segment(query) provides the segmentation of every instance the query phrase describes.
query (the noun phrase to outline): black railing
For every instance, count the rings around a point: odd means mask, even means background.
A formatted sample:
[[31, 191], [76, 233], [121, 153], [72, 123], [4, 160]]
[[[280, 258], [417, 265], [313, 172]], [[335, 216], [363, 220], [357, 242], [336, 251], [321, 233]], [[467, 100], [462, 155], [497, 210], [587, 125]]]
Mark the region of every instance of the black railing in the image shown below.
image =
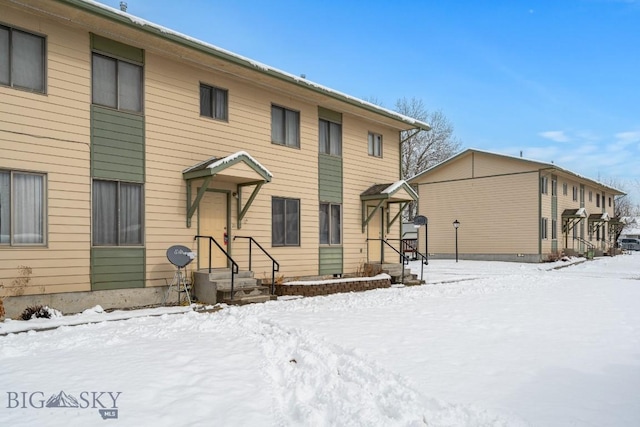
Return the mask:
[[[408, 252], [412, 254], [414, 260], [420, 259], [423, 266], [424, 265], [428, 265], [428, 259], [427, 255], [419, 252], [417, 248], [417, 239], [410, 239], [405, 238], [401, 239], [387, 239], [387, 241], [400, 241], [401, 243], [402, 253], [405, 254]], [[423, 270], [422, 266], [421, 269], [420, 280], [423, 280]], [[378, 240], [377, 238], [372, 240]], [[392, 246], [387, 243], [390, 247]]]
[[275, 272], [278, 272], [280, 265], [253, 237], [249, 236], [234, 236], [233, 238], [234, 242], [237, 238], [245, 239], [249, 239], [249, 261], [248, 259], [249, 266], [249, 270], [252, 271], [252, 245], [255, 244], [272, 262], [271, 288], [271, 294], [274, 295], [275, 293]]
[[234, 300], [234, 283], [235, 275], [238, 274], [239, 270], [238, 264], [233, 259], [227, 252], [212, 236], [197, 235], [194, 237], [194, 241], [203, 238], [209, 240], [209, 245], [208, 268], [208, 272], [211, 273], [212, 269], [212, 242], [216, 245], [225, 256], [231, 265], [231, 299]]
[[[385, 239], [367, 238], [367, 242], [372, 241], [379, 241], [390, 248], [399, 255], [401, 264], [402, 264], [401, 269], [401, 283], [404, 283], [404, 266], [409, 264], [409, 258], [397, 249], [386, 240]], [[381, 262], [384, 262], [384, 256], [381, 257]], [[381, 249], [381, 256], [383, 251]]]

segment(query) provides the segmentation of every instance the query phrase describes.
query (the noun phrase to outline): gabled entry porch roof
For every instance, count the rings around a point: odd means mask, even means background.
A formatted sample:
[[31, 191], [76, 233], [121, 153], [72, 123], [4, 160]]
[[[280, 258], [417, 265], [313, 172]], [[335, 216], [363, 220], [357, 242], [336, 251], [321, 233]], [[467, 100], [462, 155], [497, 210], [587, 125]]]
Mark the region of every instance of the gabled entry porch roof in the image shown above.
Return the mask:
[[[214, 178], [222, 182], [233, 183], [237, 186], [238, 219], [237, 226], [241, 229], [241, 221], [263, 185], [271, 181], [273, 174], [245, 151], [240, 151], [224, 157], [212, 157], [182, 171], [183, 177], [187, 182], [187, 227], [191, 227], [191, 219], [210, 184]], [[242, 188], [253, 185], [253, 191], [246, 203], [242, 207]], [[191, 203], [192, 182], [196, 180], [203, 180], [195, 198]]]
[[[373, 217], [378, 209], [386, 202], [387, 204], [396, 203], [400, 203], [400, 208], [397, 214], [391, 220], [387, 215], [387, 232], [401, 214], [408, 204], [419, 199], [418, 195], [405, 180], [401, 180], [393, 183], [385, 184], [376, 184], [367, 189], [360, 195], [362, 211], [362, 232], [364, 233], [367, 225]], [[366, 206], [368, 201], [377, 201], [377, 207], [367, 216]]]

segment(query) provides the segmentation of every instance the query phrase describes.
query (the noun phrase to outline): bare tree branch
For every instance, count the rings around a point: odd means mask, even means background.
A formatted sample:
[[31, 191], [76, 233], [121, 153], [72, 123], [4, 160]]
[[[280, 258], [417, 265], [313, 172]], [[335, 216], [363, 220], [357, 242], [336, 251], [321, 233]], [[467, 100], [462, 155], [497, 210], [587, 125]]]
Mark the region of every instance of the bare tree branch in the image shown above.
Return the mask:
[[[396, 111], [404, 115], [429, 123], [432, 129], [428, 131], [421, 131], [416, 133], [415, 130], [405, 131], [400, 135], [403, 142], [401, 149], [402, 167], [402, 178], [407, 179], [452, 156], [459, 151], [461, 144], [460, 140], [454, 136], [454, 127], [441, 110], [429, 111], [421, 100], [414, 98], [401, 98], [396, 103]], [[416, 215], [417, 207], [413, 202], [407, 210], [409, 220]]]

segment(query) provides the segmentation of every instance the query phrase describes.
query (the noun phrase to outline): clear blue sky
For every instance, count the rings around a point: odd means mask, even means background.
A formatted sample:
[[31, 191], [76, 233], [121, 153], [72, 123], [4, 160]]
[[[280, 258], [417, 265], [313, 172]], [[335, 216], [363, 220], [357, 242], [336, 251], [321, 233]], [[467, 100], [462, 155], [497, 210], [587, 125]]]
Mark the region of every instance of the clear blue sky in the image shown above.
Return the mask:
[[[477, 148], [512, 155], [523, 151], [524, 157], [550, 162], [597, 180], [617, 179], [630, 192], [640, 180], [640, 0], [521, 0], [483, 1], [333, 0], [313, 1], [297, 0], [127, 0], [129, 13], [293, 74], [305, 74], [307, 79], [360, 98], [375, 98], [387, 108], [393, 108], [398, 97], [420, 98], [432, 110], [441, 109], [453, 124], [464, 148]], [[118, 9], [119, 0], [99, 0]], [[634, 203], [640, 202], [640, 192], [633, 192]]]

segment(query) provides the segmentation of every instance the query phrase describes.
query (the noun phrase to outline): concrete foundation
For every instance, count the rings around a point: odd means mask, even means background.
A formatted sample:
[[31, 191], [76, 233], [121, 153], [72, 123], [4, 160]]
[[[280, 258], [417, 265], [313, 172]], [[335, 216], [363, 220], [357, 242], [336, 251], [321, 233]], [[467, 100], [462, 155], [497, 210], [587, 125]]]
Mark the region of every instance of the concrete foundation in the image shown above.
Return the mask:
[[[105, 309], [114, 309], [131, 308], [156, 305], [160, 305], [163, 301], [168, 286], [157, 287], [81, 292], [5, 297], [4, 304], [7, 318], [18, 318], [27, 307], [37, 305], [45, 305], [58, 310], [65, 314], [71, 314], [81, 312], [89, 308], [99, 305]], [[175, 303], [174, 299], [171, 295], [168, 303]]]
[[[478, 254], [458, 253], [458, 260], [494, 261], [513, 262], [526, 263], [538, 263], [543, 262], [545, 257], [538, 254]], [[455, 259], [455, 253], [453, 254], [429, 254], [429, 259]]]

